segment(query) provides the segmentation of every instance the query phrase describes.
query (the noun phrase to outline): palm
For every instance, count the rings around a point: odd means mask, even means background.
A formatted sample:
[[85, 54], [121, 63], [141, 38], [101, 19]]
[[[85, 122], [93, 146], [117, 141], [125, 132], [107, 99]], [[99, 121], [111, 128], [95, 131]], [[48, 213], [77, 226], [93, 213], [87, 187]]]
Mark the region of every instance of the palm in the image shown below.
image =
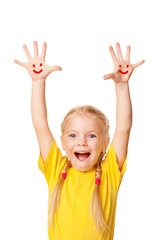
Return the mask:
[[105, 80], [112, 78], [115, 82], [120, 83], [124, 83], [128, 82], [131, 75], [134, 69], [144, 63], [144, 60], [136, 64], [131, 64], [130, 61], [130, 55], [131, 47], [129, 46], [127, 47], [127, 51], [125, 61], [124, 59], [121, 51], [120, 44], [118, 43], [116, 44], [118, 59], [114, 51], [112, 46], [109, 47], [110, 52], [114, 65], [114, 72], [109, 74], [106, 74], [104, 77]]
[[38, 80], [45, 79], [52, 71], [61, 70], [61, 67], [57, 66], [53, 66], [51, 67], [46, 64], [45, 61], [46, 49], [47, 45], [45, 42], [43, 45], [42, 51], [40, 56], [39, 57], [38, 50], [37, 42], [34, 42], [34, 57], [32, 58], [30, 54], [26, 45], [23, 46], [25, 53], [28, 59], [28, 63], [23, 63], [16, 60], [14, 62], [17, 64], [26, 68], [32, 79], [33, 80]]

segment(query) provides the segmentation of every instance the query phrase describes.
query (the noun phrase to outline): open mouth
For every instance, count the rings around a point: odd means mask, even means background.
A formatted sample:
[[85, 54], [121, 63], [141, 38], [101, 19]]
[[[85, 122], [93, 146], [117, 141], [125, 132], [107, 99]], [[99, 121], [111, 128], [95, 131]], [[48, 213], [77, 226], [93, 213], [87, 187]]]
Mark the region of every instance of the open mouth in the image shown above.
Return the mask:
[[122, 74], [127, 74], [128, 72], [129, 71], [124, 72], [120, 70], [118, 71]]
[[89, 159], [87, 158], [91, 155], [90, 154], [89, 152], [75, 152], [74, 154], [79, 161], [85, 161], [87, 159]]
[[44, 70], [42, 69], [39, 71], [33, 70], [34, 73], [39, 74]]

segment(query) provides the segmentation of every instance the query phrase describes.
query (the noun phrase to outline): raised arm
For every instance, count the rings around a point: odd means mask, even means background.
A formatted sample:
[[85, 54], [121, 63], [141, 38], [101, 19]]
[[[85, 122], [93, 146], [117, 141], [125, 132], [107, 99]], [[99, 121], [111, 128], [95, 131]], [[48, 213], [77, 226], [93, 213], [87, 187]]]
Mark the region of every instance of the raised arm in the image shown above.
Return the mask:
[[31, 105], [31, 109], [33, 126], [34, 126], [40, 149], [43, 160], [45, 161], [47, 154], [53, 141], [53, 136], [49, 128], [48, 123], [47, 116], [47, 112], [45, 96], [45, 85], [46, 81], [45, 79], [41, 79], [43, 80], [32, 81], [32, 86]]
[[37, 42], [33, 42], [34, 48], [34, 58], [32, 58], [30, 54], [26, 45], [23, 46], [25, 52], [28, 59], [28, 63], [23, 63], [16, 60], [14, 60], [15, 63], [26, 68], [32, 79], [32, 88], [31, 105], [31, 109], [33, 126], [34, 126], [38, 141], [42, 157], [45, 162], [45, 160], [53, 140], [53, 137], [48, 125], [47, 114], [46, 102], [45, 97], [45, 89], [46, 77], [53, 71], [60, 70], [62, 69], [58, 66], [54, 66], [50, 67], [46, 65], [45, 61], [46, 49], [47, 45], [45, 42], [43, 45], [42, 51], [40, 56], [39, 57]]
[[131, 75], [134, 69], [144, 63], [144, 60], [136, 64], [131, 64], [130, 61], [130, 54], [131, 48], [129, 45], [127, 48], [127, 52], [125, 61], [121, 52], [120, 44], [118, 43], [116, 44], [117, 52], [117, 57], [111, 45], [109, 48], [114, 64], [114, 72], [110, 74], [105, 75], [104, 78], [106, 80], [111, 78], [113, 79], [115, 83], [116, 97], [116, 127], [114, 135], [112, 142], [117, 156], [117, 162], [120, 170], [121, 170], [125, 157], [127, 153], [129, 137], [132, 124], [132, 108], [130, 96], [129, 85], [128, 83]]

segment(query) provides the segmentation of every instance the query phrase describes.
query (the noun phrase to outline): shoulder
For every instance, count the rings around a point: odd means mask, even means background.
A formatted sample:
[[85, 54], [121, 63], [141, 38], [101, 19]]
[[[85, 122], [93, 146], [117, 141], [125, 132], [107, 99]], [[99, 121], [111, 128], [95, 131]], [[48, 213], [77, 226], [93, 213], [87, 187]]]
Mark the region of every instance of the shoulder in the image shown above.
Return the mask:
[[102, 160], [102, 168], [103, 174], [107, 176], [107, 182], [108, 180], [114, 190], [117, 191], [121, 182], [123, 175], [126, 170], [126, 163], [127, 157], [125, 158], [121, 169], [119, 169], [119, 166], [117, 162], [117, 158], [116, 153], [114, 147], [112, 142], [109, 147], [105, 158], [103, 162]]

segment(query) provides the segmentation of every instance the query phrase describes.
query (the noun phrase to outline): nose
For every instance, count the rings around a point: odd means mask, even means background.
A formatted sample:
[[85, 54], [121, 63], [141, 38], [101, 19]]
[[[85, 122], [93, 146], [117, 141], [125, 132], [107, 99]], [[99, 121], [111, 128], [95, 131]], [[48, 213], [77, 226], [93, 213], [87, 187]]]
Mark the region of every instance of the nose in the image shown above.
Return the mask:
[[78, 142], [78, 146], [86, 146], [87, 144], [86, 137], [83, 136], [79, 138]]

